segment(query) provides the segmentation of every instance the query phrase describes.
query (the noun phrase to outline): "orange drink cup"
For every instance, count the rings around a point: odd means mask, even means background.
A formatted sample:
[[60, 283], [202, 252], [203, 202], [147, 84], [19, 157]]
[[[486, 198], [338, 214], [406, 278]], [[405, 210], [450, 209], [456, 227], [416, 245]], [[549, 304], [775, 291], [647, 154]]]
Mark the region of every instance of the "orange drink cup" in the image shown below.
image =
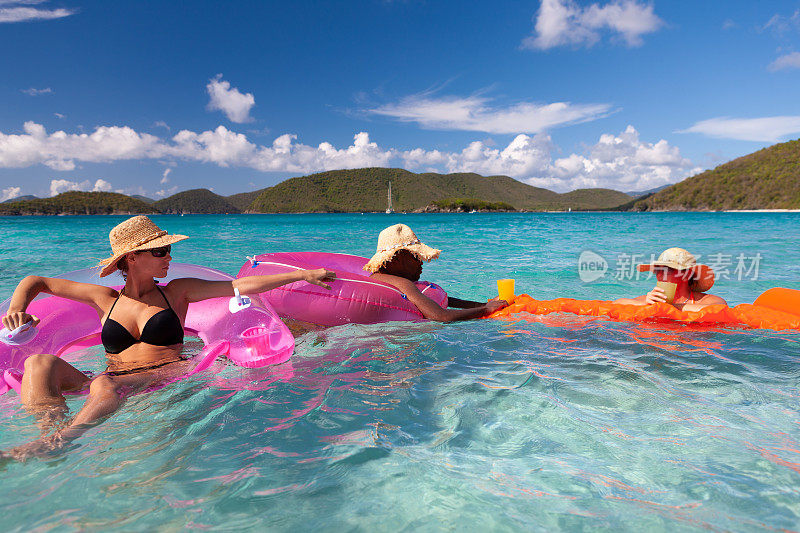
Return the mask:
[[501, 279], [497, 281], [499, 299], [507, 301], [509, 304], [512, 303], [515, 295], [515, 279]]

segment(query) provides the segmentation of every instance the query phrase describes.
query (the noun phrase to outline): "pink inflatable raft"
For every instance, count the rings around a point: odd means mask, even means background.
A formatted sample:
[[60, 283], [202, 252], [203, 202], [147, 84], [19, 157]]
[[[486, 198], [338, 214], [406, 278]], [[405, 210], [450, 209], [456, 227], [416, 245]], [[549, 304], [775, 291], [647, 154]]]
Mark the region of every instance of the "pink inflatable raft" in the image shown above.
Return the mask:
[[[337, 279], [330, 283], [332, 290], [302, 282], [288, 284], [260, 294], [281, 316], [327, 326], [333, 326], [351, 323], [369, 324], [391, 321], [412, 321], [425, 319], [417, 307], [406, 299], [402, 292], [390, 285], [371, 279], [363, 269], [369, 259], [362, 257], [337, 253], [292, 252], [264, 254], [249, 259], [240, 269], [237, 278], [255, 275], [277, 274], [302, 269], [326, 268], [337, 273]], [[447, 293], [440, 286], [427, 282], [415, 283], [424, 294], [443, 307], [448, 305]]]
[[[294, 349], [294, 338], [272, 308], [255, 297], [251, 299], [237, 294], [234, 298], [216, 298], [190, 304], [184, 326], [185, 335], [200, 337], [204, 344], [204, 349], [195, 359], [198, 363], [185, 375], [190, 375], [207, 369], [218, 356], [224, 355], [237, 365], [251, 368], [281, 363], [288, 360]], [[42, 320], [36, 328], [22, 327], [15, 331], [0, 330], [0, 395], [12, 388], [19, 390], [19, 379], [22, 374], [24, 361], [28, 356], [39, 353], [47, 353], [59, 356], [100, 344], [100, 320], [95, 310], [84, 304], [49, 295], [41, 295], [33, 301], [26, 311]], [[211, 280], [234, 280], [231, 276], [219, 271], [196, 265], [172, 263], [167, 277], [162, 282], [177, 278], [190, 277]], [[57, 276], [70, 280], [118, 287], [119, 278], [99, 278], [95, 269], [85, 269]], [[0, 316], [5, 316], [11, 299], [0, 304]]]

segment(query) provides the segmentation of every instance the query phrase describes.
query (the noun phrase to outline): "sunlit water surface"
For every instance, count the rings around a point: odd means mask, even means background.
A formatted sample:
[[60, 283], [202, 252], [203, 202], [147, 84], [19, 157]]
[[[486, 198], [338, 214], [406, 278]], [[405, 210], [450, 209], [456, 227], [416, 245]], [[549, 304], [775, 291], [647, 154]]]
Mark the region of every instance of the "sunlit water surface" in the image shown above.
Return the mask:
[[[0, 471], [2, 531], [198, 529], [344, 530], [749, 531], [800, 529], [800, 346], [797, 332], [698, 327], [668, 323], [619, 323], [595, 318], [560, 315], [503, 321], [483, 320], [452, 324], [410, 323], [339, 327], [301, 337], [290, 363], [251, 371], [220, 362], [211, 371], [129, 400], [119, 412], [56, 458], [9, 465]], [[627, 279], [616, 270], [625, 254], [655, 254], [674, 244], [704, 255], [719, 254], [735, 256], [761, 254], [758, 277], [720, 279], [713, 291], [734, 304], [749, 302], [772, 285], [800, 288], [799, 214], [305, 215], [153, 217], [164, 229], [193, 236], [173, 249], [175, 261], [200, 263], [234, 274], [249, 254], [273, 251], [320, 250], [370, 255], [378, 232], [389, 223], [408, 222], [425, 242], [443, 250], [440, 260], [425, 266], [425, 276], [461, 298], [491, 298], [496, 278], [514, 277], [519, 291], [538, 297], [612, 298], [643, 294], [653, 282]], [[7, 298], [25, 273], [53, 274], [83, 268], [108, 255], [107, 231], [124, 217], [0, 217], [0, 298]], [[0, 396], [0, 450], [38, 437], [32, 417], [20, 408], [16, 394]], [[578, 255], [588, 249], [608, 260], [609, 270], [603, 279], [585, 284], [578, 276]], [[70, 357], [81, 370], [103, 369], [102, 351], [93, 349]], [[78, 410], [83, 399], [70, 396], [69, 407]], [[198, 353], [202, 345], [196, 339], [186, 349]]]

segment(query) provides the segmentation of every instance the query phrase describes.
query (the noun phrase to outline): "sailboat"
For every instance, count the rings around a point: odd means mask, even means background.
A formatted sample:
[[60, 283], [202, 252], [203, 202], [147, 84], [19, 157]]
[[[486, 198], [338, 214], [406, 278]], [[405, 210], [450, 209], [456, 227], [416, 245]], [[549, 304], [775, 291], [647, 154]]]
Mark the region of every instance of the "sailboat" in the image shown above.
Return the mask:
[[393, 214], [394, 212], [392, 203], [391, 182], [390, 180], [389, 184], [387, 196], [388, 196], [388, 205], [386, 210], [386, 214]]

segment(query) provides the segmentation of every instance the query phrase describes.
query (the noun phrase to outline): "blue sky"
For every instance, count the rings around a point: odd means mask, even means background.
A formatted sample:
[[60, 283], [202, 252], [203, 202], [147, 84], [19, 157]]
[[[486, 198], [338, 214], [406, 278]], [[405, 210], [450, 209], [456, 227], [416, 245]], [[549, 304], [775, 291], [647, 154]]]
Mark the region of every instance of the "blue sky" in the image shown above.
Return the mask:
[[800, 1], [579, 1], [559, 0], [487, 2], [365, 0], [330, 2], [92, 2], [73, 0], [0, 0], [0, 200], [24, 194], [47, 196], [67, 190], [110, 190], [158, 198], [189, 188], [206, 187], [224, 195], [266, 187], [290, 177], [331, 169], [383, 166], [423, 171], [501, 174], [560, 192], [585, 187], [643, 190], [678, 181], [699, 171], [778, 142], [800, 138]]

